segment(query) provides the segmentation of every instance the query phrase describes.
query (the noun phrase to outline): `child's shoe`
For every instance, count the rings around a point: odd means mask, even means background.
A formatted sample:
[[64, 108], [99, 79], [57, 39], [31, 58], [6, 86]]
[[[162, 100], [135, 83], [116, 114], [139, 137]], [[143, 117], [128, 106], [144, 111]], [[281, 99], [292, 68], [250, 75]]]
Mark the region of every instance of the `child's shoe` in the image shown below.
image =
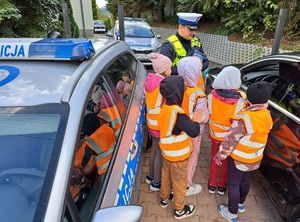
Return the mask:
[[240, 204], [239, 202], [238, 207], [238, 212], [242, 213], [245, 212], [245, 205], [244, 204]]
[[226, 190], [226, 186], [225, 188], [223, 187], [219, 187], [218, 185], [218, 191], [217, 191], [219, 195], [224, 195]]
[[229, 211], [227, 206], [223, 205], [219, 205], [218, 207], [218, 211], [220, 215], [226, 219], [227, 221], [232, 222], [238, 222], [238, 219], [237, 214], [231, 214]]
[[189, 196], [199, 194], [202, 190], [202, 186], [199, 184], [192, 184], [186, 191], [186, 195], [184, 196]]
[[212, 194], [214, 194], [216, 191], [216, 186], [213, 186], [209, 184], [209, 181], [208, 184], [208, 192]]
[[160, 189], [161, 184], [159, 183], [155, 183], [153, 179], [150, 185], [150, 190], [155, 191], [159, 191]]
[[153, 176], [147, 175], [145, 181], [146, 183], [150, 185], [153, 179], [154, 179]]
[[162, 208], [166, 208], [174, 199], [174, 196], [172, 192], [169, 196], [170, 197], [166, 200], [162, 200], [161, 198], [160, 205]]
[[195, 211], [195, 206], [193, 205], [185, 205], [183, 209], [184, 210], [179, 211], [175, 210], [174, 213], [174, 218], [178, 220], [183, 219], [189, 217], [193, 215]]

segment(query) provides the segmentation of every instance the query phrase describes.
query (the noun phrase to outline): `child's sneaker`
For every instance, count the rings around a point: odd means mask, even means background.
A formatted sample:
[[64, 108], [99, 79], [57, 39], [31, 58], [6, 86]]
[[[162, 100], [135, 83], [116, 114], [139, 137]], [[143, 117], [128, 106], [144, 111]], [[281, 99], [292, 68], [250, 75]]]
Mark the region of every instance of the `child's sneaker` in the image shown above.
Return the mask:
[[218, 185], [218, 194], [220, 195], [224, 195], [226, 190], [226, 186], [225, 188], [223, 187], [219, 187]]
[[208, 182], [208, 192], [212, 194], [214, 194], [216, 191], [216, 186], [211, 186]]
[[146, 183], [150, 185], [153, 179], [154, 179], [153, 176], [147, 175], [145, 181]]
[[240, 204], [239, 202], [238, 207], [238, 212], [242, 213], [245, 212], [245, 205], [244, 204]]
[[199, 194], [202, 190], [202, 186], [199, 184], [192, 184], [186, 191], [186, 195], [184, 196], [189, 196]]
[[150, 184], [150, 190], [155, 191], [159, 191], [160, 189], [161, 184], [159, 182], [158, 184], [154, 182], [154, 180], [152, 180], [152, 182]]
[[174, 195], [172, 193], [168, 196], [170, 197], [166, 200], [162, 200], [161, 198], [160, 205], [162, 208], [166, 208], [174, 199]]
[[218, 211], [220, 215], [226, 219], [227, 221], [232, 222], [238, 222], [238, 219], [237, 214], [231, 214], [229, 211], [227, 206], [223, 205], [219, 205], [218, 207]]
[[175, 210], [174, 213], [174, 218], [178, 220], [183, 219], [189, 217], [193, 215], [195, 211], [195, 206], [193, 205], [185, 205], [183, 209], [184, 210], [179, 211]]

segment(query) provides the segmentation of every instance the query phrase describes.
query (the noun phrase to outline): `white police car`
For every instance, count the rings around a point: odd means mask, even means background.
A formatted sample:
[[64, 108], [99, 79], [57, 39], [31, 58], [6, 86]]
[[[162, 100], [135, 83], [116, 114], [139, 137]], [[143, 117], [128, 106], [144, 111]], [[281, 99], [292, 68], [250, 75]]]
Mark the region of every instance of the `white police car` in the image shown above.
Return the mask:
[[[152, 65], [150, 58], [150, 53], [155, 52], [159, 52], [160, 50], [161, 44], [159, 40], [161, 37], [161, 35], [157, 35], [152, 28], [146, 21], [146, 20], [142, 18], [138, 18], [124, 17], [124, 29], [125, 41], [133, 51], [138, 59], [145, 65]], [[116, 20], [113, 30], [105, 34], [109, 37], [113, 37], [116, 41], [120, 39], [119, 20]]]
[[[139, 221], [142, 213], [142, 207], [135, 205], [138, 191], [136, 187], [139, 183], [138, 177], [141, 173], [140, 160], [143, 155], [143, 147], [145, 112], [143, 86], [146, 74], [144, 67], [136, 58], [125, 42], [105, 40], [71, 39], [0, 39], [0, 139], [1, 143], [0, 168], [0, 215], [1, 221], [117, 221]], [[83, 143], [82, 134], [83, 120], [87, 113], [93, 113], [87, 110], [91, 101], [91, 95], [95, 85], [100, 85], [102, 93], [109, 94], [111, 99], [110, 103], [119, 119], [120, 128], [114, 132], [115, 140], [108, 159], [105, 173], [100, 174], [96, 173], [85, 185], [82, 177], [74, 174], [74, 163], [77, 159], [79, 144]], [[135, 81], [126, 105], [123, 101], [115, 87], [124, 70], [129, 71]], [[74, 178], [81, 179], [74, 184], [82, 186], [77, 197], [72, 196], [71, 191]], [[107, 138], [98, 134], [98, 140], [106, 142]], [[94, 153], [95, 157], [101, 160], [101, 156]], [[111, 128], [111, 122], [103, 123]]]

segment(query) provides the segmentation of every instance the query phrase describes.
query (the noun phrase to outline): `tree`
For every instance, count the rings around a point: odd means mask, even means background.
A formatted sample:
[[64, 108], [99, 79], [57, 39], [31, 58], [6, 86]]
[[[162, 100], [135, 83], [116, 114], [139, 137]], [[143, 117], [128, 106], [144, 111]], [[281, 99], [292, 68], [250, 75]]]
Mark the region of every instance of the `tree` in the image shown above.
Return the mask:
[[99, 19], [98, 8], [96, 1], [97, 0], [92, 0], [92, 8], [93, 16], [93, 20], [95, 20]]
[[[0, 0], [0, 6], [4, 5], [3, 9], [1, 6], [0, 14], [1, 22], [0, 35], [4, 37], [46, 37], [50, 31], [56, 31], [61, 32], [64, 36], [64, 28], [62, 12], [62, 0]], [[70, 17], [71, 27], [73, 34], [72, 34], [75, 38], [77, 31], [78, 27], [74, 20], [72, 11], [70, 5], [70, 0], [65, 0], [68, 4], [70, 11], [69, 15]], [[10, 15], [8, 14], [13, 13]]]

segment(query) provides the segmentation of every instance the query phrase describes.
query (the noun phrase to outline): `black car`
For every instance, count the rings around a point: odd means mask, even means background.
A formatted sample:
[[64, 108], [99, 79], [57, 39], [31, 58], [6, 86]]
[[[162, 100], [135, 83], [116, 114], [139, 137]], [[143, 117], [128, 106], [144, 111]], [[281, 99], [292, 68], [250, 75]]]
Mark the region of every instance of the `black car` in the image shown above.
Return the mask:
[[[279, 54], [267, 56], [246, 64], [235, 64], [241, 71], [242, 84], [241, 89], [246, 90], [248, 86], [257, 81], [266, 81], [272, 83], [272, 95], [269, 101], [269, 107], [273, 120], [273, 127], [269, 135], [267, 144], [264, 153], [264, 157], [260, 168], [257, 174], [260, 185], [277, 209], [284, 221], [293, 222], [299, 222], [300, 220], [300, 131], [300, 54], [294, 53]], [[223, 67], [219, 67], [211, 70], [206, 79], [207, 94], [212, 90], [211, 85], [216, 75], [220, 72]]]

